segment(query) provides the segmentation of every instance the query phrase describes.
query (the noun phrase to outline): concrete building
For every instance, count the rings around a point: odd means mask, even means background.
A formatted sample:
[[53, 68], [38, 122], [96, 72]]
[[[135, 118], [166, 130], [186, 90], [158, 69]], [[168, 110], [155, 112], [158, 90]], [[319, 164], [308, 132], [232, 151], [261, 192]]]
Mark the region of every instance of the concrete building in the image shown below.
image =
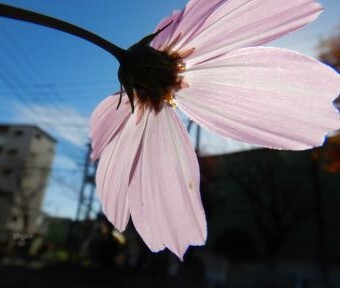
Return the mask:
[[35, 230], [35, 225], [39, 216], [44, 193], [54, 155], [55, 139], [39, 128], [35, 126], [25, 125], [0, 125], [0, 240], [6, 238], [8, 232], [24, 232], [31, 233]]

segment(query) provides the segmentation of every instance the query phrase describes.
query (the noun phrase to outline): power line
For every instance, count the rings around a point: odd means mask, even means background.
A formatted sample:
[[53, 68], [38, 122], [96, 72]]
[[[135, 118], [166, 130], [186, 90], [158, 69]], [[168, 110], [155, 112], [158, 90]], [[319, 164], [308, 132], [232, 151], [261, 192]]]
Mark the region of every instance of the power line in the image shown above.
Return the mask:
[[[15, 63], [17, 67], [29, 67], [29, 71], [28, 73], [25, 68], [17, 70], [22, 72], [21, 73], [25, 74], [24, 79], [30, 79], [30, 83], [37, 85], [37, 80], [35, 79], [41, 79], [44, 81], [38, 81], [38, 83], [47, 82], [44, 78], [37, 70], [34, 64], [30, 61], [28, 56], [26, 54], [20, 47], [15, 40], [7, 30], [5, 27], [2, 27], [2, 31], [4, 32], [6, 37], [8, 41], [2, 41], [7, 44], [10, 42], [12, 47], [16, 50], [16, 53], [12, 53], [13, 49], [6, 49], [4, 55], [10, 55], [10, 61]], [[48, 106], [55, 108], [63, 108], [64, 101], [57, 91], [55, 90], [53, 86], [46, 84], [46, 92], [47, 92], [44, 96], [48, 95], [53, 96], [49, 98], [56, 103], [52, 106], [49, 104]], [[14, 86], [18, 87], [16, 82]], [[76, 127], [78, 123], [74, 123]], [[33, 99], [32, 97], [29, 98]]]
[[[39, 85], [44, 82], [44, 81], [35, 68], [34, 64], [29, 61], [29, 59], [12, 38], [5, 32], [7, 41], [1, 41], [6, 43], [7, 48], [3, 45], [1, 45], [4, 53], [1, 53], [1, 57], [3, 66], [0, 72], [1, 77], [6, 86], [19, 101], [21, 103], [25, 104], [25, 108], [31, 111], [31, 113], [40, 113], [39, 109], [35, 109], [36, 98], [35, 100], [31, 94], [26, 91], [23, 91], [19, 85], [16, 85], [19, 80], [20, 74], [31, 83], [34, 85]], [[68, 169], [70, 170], [60, 169], [51, 169], [50, 179], [57, 185], [60, 186], [67, 187], [77, 193], [77, 189], [76, 189], [54, 174], [67, 173], [72, 173], [73, 177], [72, 179], [76, 179], [79, 171], [78, 169]], [[47, 85], [45, 94], [49, 96], [49, 102], [44, 101], [45, 106], [59, 109], [63, 109], [64, 101], [55, 89], [51, 85]], [[60, 152], [68, 154], [74, 162], [75, 157], [83, 149], [74, 149], [76, 148], [64, 141], [64, 145], [59, 145]], [[67, 111], [61, 124], [65, 127], [87, 130], [87, 125], [81, 124], [71, 120]], [[51, 128], [56, 127], [53, 115], [46, 115], [45, 119], [50, 119], [50, 123], [42, 121], [38, 121], [38, 125], [50, 126]], [[30, 167], [30, 169], [35, 169], [46, 170], [46, 167]], [[10, 42], [12, 48], [8, 49]], [[15, 71], [10, 67], [16, 67]], [[80, 181], [80, 174], [79, 176], [79, 183]]]
[[[28, 109], [32, 114], [40, 112], [34, 109], [34, 105], [29, 105], [34, 102], [33, 98], [26, 93], [24, 93], [19, 89], [17, 88], [16, 84], [13, 79], [17, 79], [12, 70], [7, 68], [5, 73], [3, 69], [0, 71], [2, 76], [3, 81], [10, 90], [13, 91], [13, 94], [18, 97], [19, 102], [26, 104], [24, 109]], [[18, 61], [19, 58], [26, 63], [30, 68], [28, 69], [31, 71], [26, 73], [25, 72], [25, 69], [20, 69], [21, 73], [25, 74], [25, 79], [30, 79], [34, 83], [34, 76], [38, 77], [36, 73], [34, 73], [34, 65], [30, 62], [26, 62], [22, 59], [27, 59], [20, 49], [18, 55], [14, 54], [11, 51], [14, 49], [7, 49], [0, 55], [6, 55], [10, 57], [10, 62], [13, 61], [17, 66], [22, 67], [22, 66]], [[69, 153], [68, 149], [66, 149], [66, 154], [69, 154], [72, 158], [82, 150], [79, 149], [75, 150], [75, 153]], [[75, 127], [83, 129], [85, 128], [84, 126], [80, 127], [78, 123], [73, 123], [69, 122], [70, 127]], [[12, 38], [8, 38], [12, 40], [12, 44], [16, 48], [18, 47]], [[46, 117], [51, 119], [51, 122], [55, 120], [50, 117], [52, 115], [46, 115]], [[50, 107], [55, 108], [54, 106], [49, 105]], [[3, 67], [7, 67], [4, 64]], [[29, 73], [32, 71], [33, 73]], [[18, 56], [21, 55], [21, 57]], [[50, 126], [53, 127], [53, 125]]]

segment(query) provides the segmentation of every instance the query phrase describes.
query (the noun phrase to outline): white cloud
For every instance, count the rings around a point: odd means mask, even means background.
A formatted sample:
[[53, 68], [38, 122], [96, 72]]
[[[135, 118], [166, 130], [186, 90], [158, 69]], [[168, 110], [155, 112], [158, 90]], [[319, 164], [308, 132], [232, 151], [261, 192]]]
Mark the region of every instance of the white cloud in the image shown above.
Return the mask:
[[54, 167], [58, 168], [56, 169], [61, 169], [65, 170], [70, 169], [78, 169], [80, 168], [74, 160], [74, 159], [71, 158], [63, 154], [59, 153], [58, 152], [55, 156], [53, 163]]
[[88, 142], [89, 119], [69, 106], [59, 105], [56, 107], [44, 105], [26, 105], [15, 103], [13, 109], [13, 121], [17, 123], [32, 124], [37, 125], [51, 134], [56, 138], [60, 137], [75, 145], [83, 148]]

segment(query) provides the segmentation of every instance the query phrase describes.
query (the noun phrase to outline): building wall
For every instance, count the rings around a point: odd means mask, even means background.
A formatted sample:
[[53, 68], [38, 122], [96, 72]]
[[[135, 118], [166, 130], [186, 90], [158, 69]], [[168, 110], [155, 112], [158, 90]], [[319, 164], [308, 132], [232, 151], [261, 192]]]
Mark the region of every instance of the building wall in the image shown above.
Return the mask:
[[33, 232], [35, 223], [39, 215], [43, 197], [54, 155], [54, 149], [55, 143], [54, 139], [37, 127], [22, 125], [15, 125], [11, 126], [0, 126], [0, 195], [1, 199], [5, 197], [8, 201], [1, 201], [0, 208], [0, 230], [22, 231], [26, 227], [29, 232]]

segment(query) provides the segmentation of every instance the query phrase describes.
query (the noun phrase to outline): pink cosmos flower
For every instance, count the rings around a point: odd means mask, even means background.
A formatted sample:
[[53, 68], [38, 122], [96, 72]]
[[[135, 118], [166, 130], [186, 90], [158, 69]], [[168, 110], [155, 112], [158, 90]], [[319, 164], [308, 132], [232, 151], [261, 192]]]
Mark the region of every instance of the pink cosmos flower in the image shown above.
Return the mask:
[[[272, 148], [300, 150], [323, 144], [325, 133], [339, 128], [339, 116], [331, 103], [340, 91], [339, 76], [330, 68], [313, 59], [288, 50], [255, 46], [269, 42], [301, 27], [317, 18], [323, 8], [312, 0], [191, 0], [183, 11], [176, 11], [158, 24], [158, 32], [149, 36], [127, 50], [129, 54], [128, 60], [121, 61], [119, 78], [125, 89], [122, 93], [108, 97], [94, 110], [91, 120], [92, 159], [100, 158], [96, 177], [98, 194], [107, 217], [120, 232], [125, 229], [130, 216], [138, 232], [152, 251], [159, 251], [167, 247], [181, 259], [189, 245], [201, 245], [205, 243], [207, 234], [206, 222], [199, 191], [199, 168], [195, 154], [184, 126], [176, 113], [176, 107], [201, 126], [227, 137]], [[135, 113], [130, 112], [136, 106]]]

